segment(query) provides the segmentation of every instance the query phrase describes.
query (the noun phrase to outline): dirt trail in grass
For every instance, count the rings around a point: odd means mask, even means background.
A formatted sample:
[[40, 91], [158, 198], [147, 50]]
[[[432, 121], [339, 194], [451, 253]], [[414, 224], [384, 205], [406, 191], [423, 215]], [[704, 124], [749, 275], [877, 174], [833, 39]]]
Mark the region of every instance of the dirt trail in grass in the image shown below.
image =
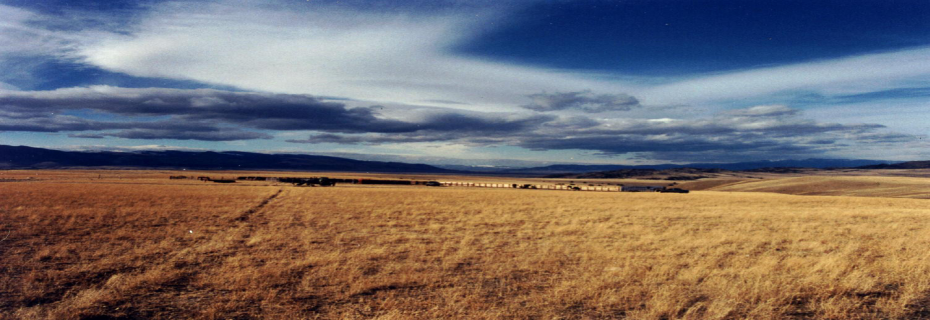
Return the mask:
[[240, 216], [235, 219], [237, 221], [247, 221], [252, 215], [261, 210], [270, 202], [280, 195], [283, 189], [279, 189], [277, 192], [271, 195], [255, 206], [243, 212]]
[[[240, 276], [240, 272], [229, 272], [230, 267], [237, 269], [243, 266], [244, 260], [254, 255], [254, 237], [258, 231], [269, 224], [265, 208], [279, 198], [284, 190], [279, 188], [276, 192], [229, 221], [231, 227], [222, 232], [213, 234], [210, 238], [193, 245], [190, 250], [180, 250], [167, 260], [166, 267], [179, 269], [183, 276], [178, 279], [177, 293], [172, 295], [160, 295], [166, 301], [155, 305], [168, 305], [182, 301], [188, 301], [186, 310], [180, 310], [171, 316], [186, 317], [191, 316], [213, 318], [218, 316], [224, 318], [233, 318], [261, 313], [261, 306], [254, 303], [234, 303], [240, 300], [248, 300], [237, 296], [238, 289], [216, 284], [222, 279], [235, 281], [233, 274]], [[226, 305], [231, 307], [219, 309], [204, 309], [203, 305], [221, 306]], [[152, 310], [153, 314], [165, 315], [165, 311]]]
[[[99, 266], [89, 269], [71, 270], [72, 264], [67, 264], [65, 269], [50, 272], [60, 273], [70, 283], [33, 298], [23, 297], [26, 302], [16, 313], [21, 318], [55, 318], [64, 319], [92, 317], [103, 314], [119, 318], [146, 318], [157, 317], [180, 318], [208, 318], [221, 315], [225, 318], [257, 312], [239, 306], [235, 313], [204, 309], [204, 305], [223, 305], [214, 302], [223, 299], [235, 290], [225, 290], [213, 283], [228, 273], [220, 270], [230, 264], [235, 264], [239, 257], [253, 255], [249, 242], [257, 230], [268, 224], [264, 209], [281, 196], [285, 189], [280, 189], [243, 211], [201, 216], [201, 226], [184, 231], [187, 236], [139, 246], [142, 255], [127, 253], [108, 255], [107, 261], [85, 262]], [[170, 229], [184, 228], [187, 223], [176, 221], [167, 221]], [[120, 266], [109, 267], [112, 263]], [[166, 246], [165, 241], [173, 243]]]

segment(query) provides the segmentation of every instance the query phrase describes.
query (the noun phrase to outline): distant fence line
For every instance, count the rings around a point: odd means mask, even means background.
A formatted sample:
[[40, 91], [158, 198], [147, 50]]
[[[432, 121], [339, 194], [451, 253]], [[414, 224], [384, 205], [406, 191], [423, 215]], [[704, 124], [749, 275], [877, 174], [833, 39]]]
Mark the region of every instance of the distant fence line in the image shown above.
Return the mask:
[[548, 190], [561, 190], [584, 191], [621, 192], [623, 187], [619, 186], [587, 186], [565, 185], [539, 184], [514, 184], [492, 183], [457, 182], [444, 181], [446, 182], [440, 182], [440, 185], [454, 187], [468, 187], [491, 188], [506, 188]]
[[[289, 177], [275, 177], [247, 176], [239, 177], [235, 180], [214, 180], [204, 175], [196, 178], [205, 181], [232, 183], [236, 181], [262, 181], [288, 183], [292, 183], [299, 186], [308, 185], [333, 186], [337, 184], [376, 184], [399, 185], [416, 185], [435, 186], [515, 189], [554, 190], [610, 192], [641, 192], [645, 191], [654, 192], [665, 192], [667, 186], [588, 186], [569, 184], [520, 184], [444, 181], [395, 180], [377, 179], [347, 179], [320, 177], [305, 178]], [[170, 179], [192, 179], [195, 177], [171, 176]]]

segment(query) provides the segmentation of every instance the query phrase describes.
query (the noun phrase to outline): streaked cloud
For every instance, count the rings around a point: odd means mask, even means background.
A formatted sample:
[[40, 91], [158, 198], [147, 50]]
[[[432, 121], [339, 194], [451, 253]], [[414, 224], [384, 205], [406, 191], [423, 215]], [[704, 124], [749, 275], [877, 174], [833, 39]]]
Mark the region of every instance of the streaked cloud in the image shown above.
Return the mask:
[[65, 132], [76, 138], [172, 139], [177, 140], [223, 141], [274, 139], [272, 133], [283, 131], [315, 131], [305, 139], [286, 139], [292, 143], [368, 144], [446, 143], [469, 146], [513, 146], [536, 150], [585, 150], [608, 154], [660, 154], [672, 152], [751, 154], [770, 152], [782, 154], [805, 154], [823, 152], [844, 144], [905, 142], [915, 137], [885, 130], [884, 126], [876, 124], [844, 124], [819, 122], [803, 117], [800, 111], [781, 105], [764, 105], [720, 112], [708, 118], [676, 119], [593, 118], [589, 116], [540, 114], [463, 112], [444, 109], [414, 109], [406, 114], [405, 120], [390, 119], [377, 112], [381, 107], [348, 107], [342, 102], [326, 101], [307, 95], [236, 92], [208, 89], [138, 89], [98, 86], [47, 91], [0, 91], [0, 131]]
[[485, 146], [516, 146], [533, 150], [586, 150], [608, 155], [621, 155], [636, 154], [645, 158], [682, 160], [679, 156], [684, 154], [699, 155], [704, 161], [721, 161], [737, 159], [767, 159], [776, 153], [779, 157], [794, 156], [810, 156], [866, 143], [873, 145], [916, 141], [920, 137], [886, 131], [884, 126], [876, 124], [844, 124], [817, 122], [803, 117], [800, 111], [783, 106], [757, 106], [718, 113], [712, 117], [700, 119], [644, 119], [596, 120], [585, 117], [561, 117], [504, 136], [466, 130], [450, 132], [426, 130], [408, 133], [384, 134], [326, 134], [312, 135], [306, 140], [293, 139], [287, 141], [296, 143], [381, 144], [443, 142], [466, 145]]
[[615, 90], [600, 82], [554, 71], [455, 56], [449, 52], [451, 47], [482, 30], [482, 25], [498, 13], [475, 10], [427, 14], [409, 13], [380, 13], [348, 11], [338, 7], [319, 6], [300, 12], [273, 6], [252, 6], [229, 2], [205, 4], [177, 4], [159, 7], [142, 20], [130, 35], [112, 34], [80, 45], [79, 56], [84, 62], [106, 69], [138, 76], [174, 78], [229, 85], [244, 89], [270, 92], [350, 97], [354, 99], [414, 104], [427, 100], [461, 101], [457, 108], [486, 111], [512, 108], [523, 100], [523, 95], [568, 86], [609, 92]]
[[[326, 101], [307, 95], [236, 92], [208, 89], [193, 90], [154, 88], [142, 89], [96, 86], [84, 88], [72, 88], [47, 91], [0, 91], [0, 130], [43, 132], [121, 130], [114, 133], [100, 133], [99, 135], [132, 139], [161, 139], [223, 141], [272, 138], [269, 134], [259, 130], [275, 131], [311, 130], [336, 133], [360, 133], [467, 132], [487, 134], [503, 134], [528, 130], [556, 118], [547, 115], [487, 114], [468, 114], [439, 109], [423, 110], [409, 116], [412, 120], [400, 120], [381, 117], [374, 107], [347, 107], [344, 103]], [[120, 120], [99, 120], [117, 115]], [[67, 115], [82, 111], [82, 116]]]
[[13, 91], [19, 90], [19, 88], [10, 84], [6, 83], [0, 82], [0, 90], [4, 90]]
[[527, 109], [543, 112], [562, 110], [577, 110], [588, 113], [598, 113], [612, 111], [627, 111], [640, 106], [639, 100], [626, 94], [606, 94], [596, 95], [588, 91], [574, 92], [538, 93], [527, 96], [534, 102], [531, 104], [521, 106]]
[[724, 73], [672, 82], [645, 89], [636, 94], [648, 97], [649, 103], [678, 103], [690, 101], [719, 101], [763, 96], [788, 91], [798, 90], [806, 92], [816, 92], [826, 95], [852, 95], [911, 86], [915, 82], [923, 82], [930, 81], [930, 64], [925, 63], [930, 59], [930, 48], [925, 47], [898, 51], [863, 55], [823, 61], [818, 61]]
[[123, 130], [113, 133], [109, 133], [103, 134], [104, 136], [131, 139], [144, 139], [148, 140], [159, 139], [186, 140], [215, 141], [231, 141], [261, 139], [269, 139], [273, 136], [264, 133], [232, 129], [227, 129], [209, 128], [209, 130], [188, 130], [166, 129], [133, 129]]
[[[813, 90], [827, 94], [850, 94], [894, 88], [906, 82], [930, 79], [930, 67], [925, 62], [930, 56], [930, 49], [921, 48], [778, 66], [772, 66], [684, 78], [669, 77], [662, 81], [638, 81], [634, 76], [607, 80], [594, 74], [517, 65], [455, 55], [453, 48], [486, 30], [488, 23], [507, 13], [471, 7], [460, 11], [376, 13], [323, 5], [295, 11], [294, 7], [219, 1], [201, 4], [183, 2], [157, 6], [128, 33], [100, 34], [95, 39], [84, 39], [76, 45], [78, 57], [87, 63], [106, 69], [138, 76], [183, 79], [269, 92], [351, 97], [362, 100], [414, 104], [430, 100], [456, 101], [464, 104], [443, 104], [447, 107], [482, 111], [507, 110], [523, 104], [524, 96], [540, 92], [582, 92], [589, 90], [604, 95], [632, 94], [647, 104], [681, 104], [764, 96], [792, 90]], [[543, 109], [562, 106], [557, 95], [534, 94], [541, 101], [528, 106]]]

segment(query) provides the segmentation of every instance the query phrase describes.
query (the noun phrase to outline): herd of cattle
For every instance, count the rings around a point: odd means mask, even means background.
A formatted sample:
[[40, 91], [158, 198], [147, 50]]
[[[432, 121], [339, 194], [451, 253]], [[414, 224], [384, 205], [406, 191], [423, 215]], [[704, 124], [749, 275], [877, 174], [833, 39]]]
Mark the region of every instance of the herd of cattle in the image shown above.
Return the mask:
[[170, 179], [197, 179], [205, 182], [224, 183], [234, 183], [238, 181], [263, 181], [285, 183], [290, 183], [296, 186], [320, 186], [325, 187], [334, 186], [338, 183], [343, 184], [398, 185], [418, 185], [439, 187], [444, 186], [471, 187], [498, 188], [533, 189], [563, 190], [578, 191], [605, 191], [638, 192], [685, 193], [689, 193], [688, 190], [666, 186], [653, 185], [649, 186], [630, 186], [620, 185], [615, 187], [605, 186], [598, 186], [554, 185], [514, 184], [488, 183], [427, 181], [407, 180], [361, 179], [345, 179], [322, 177], [299, 178], [295, 177], [279, 177], [245, 176], [239, 177], [234, 180], [230, 179], [215, 179], [205, 176], [194, 177], [182, 176], [170, 176]]

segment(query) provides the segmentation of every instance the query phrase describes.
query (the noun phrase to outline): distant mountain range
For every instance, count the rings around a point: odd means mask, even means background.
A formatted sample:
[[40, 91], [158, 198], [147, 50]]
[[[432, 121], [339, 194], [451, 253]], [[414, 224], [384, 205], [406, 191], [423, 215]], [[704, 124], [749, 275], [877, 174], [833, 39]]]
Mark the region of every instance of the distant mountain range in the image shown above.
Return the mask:
[[[930, 161], [918, 161], [893, 164], [884, 164], [850, 167], [848, 165], [871, 160], [834, 160], [811, 159], [807, 160], [779, 162], [745, 163], [728, 164], [733, 168], [743, 168], [750, 167], [751, 169], [734, 170], [724, 169], [719, 167], [709, 168], [692, 167], [660, 169], [644, 168], [610, 170], [593, 172], [573, 173], [561, 173], [546, 175], [547, 178], [601, 179], [624, 179], [631, 178], [677, 180], [693, 180], [710, 177], [720, 173], [735, 173], [739, 172], [746, 173], [760, 172], [771, 173], [802, 173], [814, 170], [845, 169], [917, 169], [930, 168]], [[826, 164], [842, 164], [847, 165], [842, 167], [831, 166]], [[808, 166], [778, 166], [800, 164], [802, 163]], [[759, 165], [767, 165], [761, 168], [751, 168]], [[823, 166], [817, 169], [816, 165]], [[702, 164], [692, 164], [697, 166]]]
[[312, 171], [376, 172], [389, 173], [459, 173], [502, 174], [536, 176], [566, 173], [579, 173], [639, 169], [663, 170], [684, 168], [715, 169], [738, 171], [768, 168], [848, 168], [853, 167], [877, 169], [910, 168], [930, 168], [930, 161], [924, 161], [901, 163], [873, 160], [819, 159], [716, 163], [668, 164], [629, 166], [623, 165], [591, 165], [565, 164], [526, 168], [501, 168], [473, 167], [457, 166], [453, 169], [421, 164], [412, 164], [399, 162], [367, 161], [328, 156], [295, 154], [273, 154], [227, 151], [223, 152], [201, 151], [148, 151], [126, 152], [99, 151], [93, 152], [53, 150], [23, 146], [0, 146], [0, 169], [106, 168], [146, 168], [224, 170], [279, 170]]
[[634, 166], [618, 165], [583, 165], [565, 164], [540, 167], [506, 170], [515, 173], [551, 174], [562, 173], [579, 173], [642, 169], [660, 170], [686, 168], [707, 169], [721, 169], [733, 171], [739, 171], [769, 168], [815, 168], [819, 169], [830, 168], [846, 168], [876, 165], [888, 165], [892, 162], [878, 160], [844, 159], [812, 159], [794, 160], [762, 161], [727, 163], [707, 163], [673, 164], [641, 165]]
[[858, 169], [926, 169], [930, 168], [930, 161], [913, 161], [909, 162], [905, 162], [899, 163], [870, 165], [862, 166], [858, 167]]
[[396, 172], [413, 173], [460, 173], [455, 171], [422, 164], [413, 164], [393, 162], [363, 161], [337, 157], [291, 154], [267, 154], [243, 152], [212, 152], [166, 151], [112, 152], [91, 152], [63, 151], [21, 146], [0, 146], [0, 169], [45, 169], [68, 168], [157, 168], [211, 170], [275, 170], [320, 171], [370, 172], [392, 173]]

